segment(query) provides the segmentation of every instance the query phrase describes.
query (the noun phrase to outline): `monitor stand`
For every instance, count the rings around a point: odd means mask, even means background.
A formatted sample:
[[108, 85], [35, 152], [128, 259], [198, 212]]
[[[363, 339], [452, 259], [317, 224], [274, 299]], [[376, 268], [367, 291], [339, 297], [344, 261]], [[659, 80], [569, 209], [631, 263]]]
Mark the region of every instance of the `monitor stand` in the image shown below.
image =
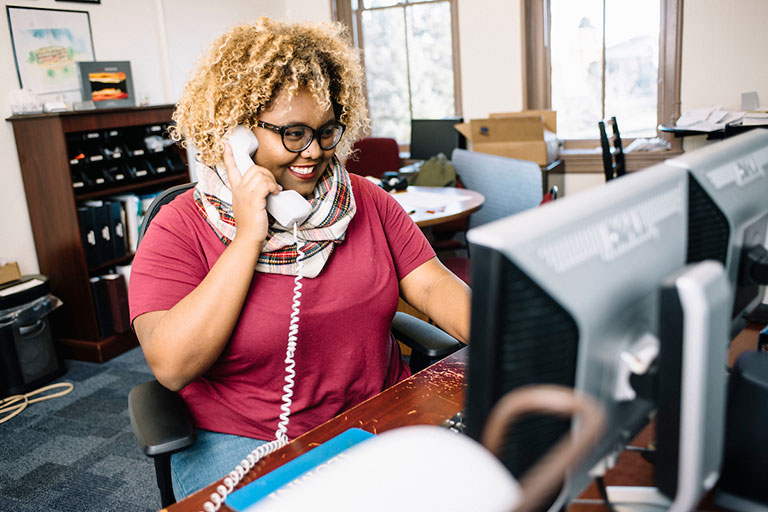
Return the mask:
[[729, 287], [722, 265], [714, 261], [706, 261], [688, 267], [666, 280], [661, 290], [658, 369], [658, 397], [656, 425], [655, 481], [658, 487], [608, 486], [608, 498], [618, 512], [667, 510], [685, 512], [695, 509], [704, 493], [713, 488], [719, 477], [722, 455], [720, 450], [706, 448], [723, 446], [724, 436], [726, 374], [725, 370], [730, 319], [728, 315]]

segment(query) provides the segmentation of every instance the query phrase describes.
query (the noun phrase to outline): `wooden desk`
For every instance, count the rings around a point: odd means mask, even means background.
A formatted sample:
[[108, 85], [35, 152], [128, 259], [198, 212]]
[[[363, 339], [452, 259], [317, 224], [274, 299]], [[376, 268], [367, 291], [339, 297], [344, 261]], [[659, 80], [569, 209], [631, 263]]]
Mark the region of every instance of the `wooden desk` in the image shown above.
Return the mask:
[[395, 198], [401, 201], [410, 193], [436, 194], [448, 198], [461, 198], [449, 202], [444, 207], [431, 210], [426, 207], [417, 207], [407, 210], [410, 216], [418, 226], [423, 228], [467, 217], [480, 209], [485, 199], [483, 195], [475, 191], [452, 187], [441, 187], [409, 186], [405, 191], [394, 194]]
[[[464, 348], [433, 365], [297, 438], [286, 446], [261, 460], [244, 478], [241, 486], [250, 482], [350, 428], [361, 428], [372, 433], [378, 433], [404, 426], [422, 424], [438, 425], [461, 409], [464, 399], [463, 378], [467, 364], [468, 348]], [[169, 512], [197, 512], [202, 509], [202, 505], [220, 482], [216, 482], [168, 508]], [[224, 504], [220, 510], [232, 511]]]
[[[388, 389], [378, 395], [321, 425], [293, 441], [287, 446], [263, 459], [244, 479], [242, 485], [252, 481], [351, 427], [361, 428], [373, 433], [378, 433], [404, 426], [420, 424], [438, 424], [462, 409], [464, 400], [463, 377], [467, 366], [468, 348], [464, 348], [441, 361]], [[642, 458], [638, 452], [623, 451], [615, 467], [607, 471], [605, 481], [607, 485], [653, 486], [653, 466]], [[733, 340], [728, 355], [728, 364], [732, 365], [742, 352], [757, 349], [757, 338], [761, 328], [752, 323]], [[170, 512], [198, 512], [219, 481], [166, 509]], [[654, 437], [653, 425], [649, 425], [629, 444], [646, 448]], [[567, 512], [601, 512], [609, 510], [606, 506], [598, 504], [570, 504]], [[579, 498], [595, 499], [599, 496], [595, 485], [591, 484]], [[711, 496], [706, 496], [700, 505], [699, 510], [718, 510], [711, 503]], [[225, 504], [221, 510], [231, 511]]]

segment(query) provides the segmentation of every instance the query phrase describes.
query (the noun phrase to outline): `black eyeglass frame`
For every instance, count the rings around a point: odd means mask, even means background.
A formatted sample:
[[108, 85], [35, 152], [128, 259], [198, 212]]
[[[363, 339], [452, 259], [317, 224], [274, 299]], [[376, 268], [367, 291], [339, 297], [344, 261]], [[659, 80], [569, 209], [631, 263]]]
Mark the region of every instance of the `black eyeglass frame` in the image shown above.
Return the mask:
[[[282, 143], [286, 150], [293, 153], [300, 153], [307, 149], [312, 144], [313, 140], [318, 140], [319, 145], [322, 150], [327, 151], [336, 147], [341, 140], [345, 132], [346, 128], [345, 124], [335, 120], [327, 123], [315, 130], [304, 124], [297, 123], [283, 126], [278, 126], [258, 119], [256, 126], [264, 128], [280, 134]], [[286, 145], [285, 138], [285, 132], [290, 129], [297, 127], [303, 127], [309, 130], [312, 135], [302, 149], [298, 150], [291, 149]], [[341, 126], [341, 132], [335, 143], [330, 147], [323, 147], [321, 142], [320, 132], [327, 127], [332, 126]]]

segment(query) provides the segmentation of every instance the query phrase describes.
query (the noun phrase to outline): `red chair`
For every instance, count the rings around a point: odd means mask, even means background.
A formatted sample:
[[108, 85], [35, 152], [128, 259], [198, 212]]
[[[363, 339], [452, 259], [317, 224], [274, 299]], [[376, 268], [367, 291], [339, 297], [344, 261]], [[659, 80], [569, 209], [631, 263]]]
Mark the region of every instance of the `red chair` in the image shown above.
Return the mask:
[[391, 138], [367, 137], [354, 142], [353, 149], [345, 164], [346, 169], [350, 172], [364, 176], [372, 176], [378, 178], [385, 172], [391, 171], [395, 172], [399, 171], [401, 164], [399, 153], [399, 147], [395, 139]]

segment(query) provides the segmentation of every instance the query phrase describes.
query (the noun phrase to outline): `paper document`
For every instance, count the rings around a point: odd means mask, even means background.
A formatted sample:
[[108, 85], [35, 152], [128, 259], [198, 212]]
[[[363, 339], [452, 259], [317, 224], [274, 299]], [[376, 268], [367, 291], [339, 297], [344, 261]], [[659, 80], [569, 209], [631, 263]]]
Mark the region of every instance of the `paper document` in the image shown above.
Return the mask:
[[448, 205], [465, 200], [471, 199], [471, 196], [461, 194], [449, 195], [427, 192], [415, 192], [409, 191], [405, 193], [394, 194], [393, 196], [401, 205], [407, 211], [418, 209], [422, 209], [438, 211], [443, 209]]
[[757, 126], [768, 125], [768, 112], [747, 112], [742, 119], [741, 126]]
[[735, 122], [740, 120], [744, 117], [744, 112], [730, 112], [719, 106], [707, 107], [685, 111], [676, 122], [675, 127], [679, 129], [687, 129], [705, 132], [709, 132], [724, 129], [726, 124]]
[[27, 290], [43, 283], [40, 279], [31, 279], [23, 283], [0, 290], [0, 297], [6, 297], [15, 293], [24, 292], [22, 291]]
[[633, 151], [662, 151], [670, 149], [671, 146], [669, 142], [660, 138], [637, 138], [623, 149], [626, 154]]

